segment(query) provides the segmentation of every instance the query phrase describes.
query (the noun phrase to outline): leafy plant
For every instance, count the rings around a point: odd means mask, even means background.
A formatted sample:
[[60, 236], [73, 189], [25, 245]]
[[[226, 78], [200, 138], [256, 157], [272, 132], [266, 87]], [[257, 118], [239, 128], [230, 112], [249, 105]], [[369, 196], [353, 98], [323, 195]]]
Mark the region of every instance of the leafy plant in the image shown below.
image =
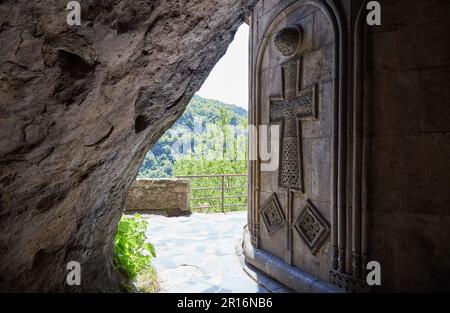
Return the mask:
[[126, 274], [130, 279], [134, 280], [141, 271], [151, 266], [151, 258], [156, 256], [154, 246], [150, 243], [146, 242], [146, 231], [149, 223], [137, 214], [131, 217], [123, 216], [118, 225], [118, 229], [115, 237], [114, 258], [114, 262], [117, 268]]

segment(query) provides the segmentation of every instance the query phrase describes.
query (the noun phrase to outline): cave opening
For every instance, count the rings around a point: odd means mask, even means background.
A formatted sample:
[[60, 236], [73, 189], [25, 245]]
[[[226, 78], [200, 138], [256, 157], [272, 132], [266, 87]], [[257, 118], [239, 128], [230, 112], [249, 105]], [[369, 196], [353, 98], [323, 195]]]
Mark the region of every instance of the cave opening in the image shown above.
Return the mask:
[[[258, 284], [245, 274], [236, 248], [241, 244], [243, 229], [247, 221], [248, 102], [249, 96], [248, 83], [249, 26], [244, 23], [239, 28], [225, 54], [214, 67], [200, 89], [191, 100], [183, 114], [147, 153], [135, 181], [128, 192], [127, 209], [122, 220], [131, 218], [137, 213], [148, 225], [146, 240], [156, 252], [152, 262], [158, 283], [157, 290], [165, 292], [262, 292]], [[137, 286], [148, 284], [145, 280], [137, 278]]]

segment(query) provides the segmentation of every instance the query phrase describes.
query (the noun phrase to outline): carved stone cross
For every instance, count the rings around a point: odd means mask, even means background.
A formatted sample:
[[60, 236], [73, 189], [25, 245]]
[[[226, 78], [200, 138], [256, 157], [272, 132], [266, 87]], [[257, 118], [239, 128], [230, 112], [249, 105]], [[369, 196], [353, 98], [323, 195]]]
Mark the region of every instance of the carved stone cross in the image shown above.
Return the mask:
[[289, 61], [281, 65], [282, 89], [282, 97], [270, 97], [270, 122], [282, 122], [281, 147], [281, 163], [279, 169], [279, 184], [284, 187], [289, 188], [303, 192], [303, 180], [302, 151], [300, 142], [301, 136], [301, 121], [307, 119], [316, 118], [316, 85], [301, 90], [301, 57], [300, 60]]

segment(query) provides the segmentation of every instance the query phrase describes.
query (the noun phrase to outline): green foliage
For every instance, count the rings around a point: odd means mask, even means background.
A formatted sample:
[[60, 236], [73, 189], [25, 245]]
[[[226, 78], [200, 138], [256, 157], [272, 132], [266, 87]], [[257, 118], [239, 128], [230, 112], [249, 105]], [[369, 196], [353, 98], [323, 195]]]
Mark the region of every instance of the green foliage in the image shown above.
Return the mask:
[[[205, 99], [198, 96], [194, 96], [183, 114], [177, 121], [159, 140], [147, 154], [139, 171], [138, 178], [166, 178], [175, 176], [174, 166], [176, 159], [171, 150], [174, 143], [183, 140], [193, 140], [193, 147], [198, 153], [206, 151], [211, 155], [207, 156], [208, 159], [213, 153], [225, 153], [226, 149], [217, 145], [217, 137], [215, 131], [199, 136], [195, 136], [194, 140], [191, 139], [196, 119], [201, 119], [203, 126], [210, 125], [217, 125], [220, 129], [224, 129], [226, 135], [228, 130], [226, 126], [233, 126], [245, 129], [247, 122], [247, 111], [237, 106], [223, 103], [215, 100]], [[246, 145], [247, 136], [244, 134], [233, 142], [234, 147], [230, 147], [229, 151], [242, 151], [245, 149], [236, 149], [240, 145]], [[234, 159], [246, 160], [246, 156], [235, 152]]]
[[[247, 161], [233, 160], [229, 161], [219, 160], [211, 160], [202, 159], [198, 160], [180, 160], [175, 163], [174, 171], [177, 176], [203, 175], [218, 174], [246, 174], [247, 165]], [[190, 180], [191, 194], [191, 198], [215, 198], [213, 199], [190, 200], [190, 206], [193, 211], [206, 212], [221, 212], [221, 191], [222, 177], [210, 177], [208, 178], [199, 178]], [[238, 211], [247, 209], [247, 177], [235, 177], [231, 176], [224, 179], [225, 197], [234, 197], [224, 199], [225, 211]], [[192, 209], [196, 207], [205, 207], [205, 209]], [[194, 190], [197, 188], [202, 188], [199, 190]]]
[[146, 238], [146, 231], [149, 223], [137, 214], [131, 217], [123, 216], [119, 223], [117, 232], [115, 237], [114, 258], [114, 263], [119, 270], [127, 274], [130, 279], [134, 280], [141, 271], [151, 266], [151, 258], [156, 256], [155, 250], [152, 244], [145, 242]]
[[[223, 174], [247, 174], [247, 111], [237, 106], [225, 104], [221, 102], [194, 96], [184, 113], [171, 129], [167, 131], [147, 154], [139, 173], [139, 177], [160, 178], [179, 176]], [[212, 197], [216, 199], [208, 199], [190, 200], [190, 206], [194, 211], [209, 212], [221, 212], [221, 178], [206, 178], [204, 179], [191, 179], [191, 198], [203, 198]], [[224, 204], [226, 211], [245, 210], [247, 206], [247, 177], [228, 177], [223, 181], [226, 188]], [[187, 151], [181, 155], [174, 155], [172, 149], [175, 142], [189, 143]], [[202, 131], [198, 132], [199, 124], [200, 118]], [[195, 210], [194, 207], [203, 207], [204, 209]], [[200, 190], [193, 190], [196, 188], [203, 188]]]

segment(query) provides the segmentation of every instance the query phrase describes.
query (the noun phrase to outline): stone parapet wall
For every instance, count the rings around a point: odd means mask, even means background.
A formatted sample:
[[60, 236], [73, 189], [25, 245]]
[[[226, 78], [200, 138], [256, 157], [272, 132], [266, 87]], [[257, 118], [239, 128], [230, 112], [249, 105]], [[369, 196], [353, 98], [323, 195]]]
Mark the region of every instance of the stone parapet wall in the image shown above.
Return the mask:
[[177, 216], [190, 214], [189, 205], [189, 197], [190, 185], [189, 180], [183, 179], [137, 179], [132, 185], [129, 190], [126, 205], [126, 212], [136, 212], [158, 214], [168, 216]]

